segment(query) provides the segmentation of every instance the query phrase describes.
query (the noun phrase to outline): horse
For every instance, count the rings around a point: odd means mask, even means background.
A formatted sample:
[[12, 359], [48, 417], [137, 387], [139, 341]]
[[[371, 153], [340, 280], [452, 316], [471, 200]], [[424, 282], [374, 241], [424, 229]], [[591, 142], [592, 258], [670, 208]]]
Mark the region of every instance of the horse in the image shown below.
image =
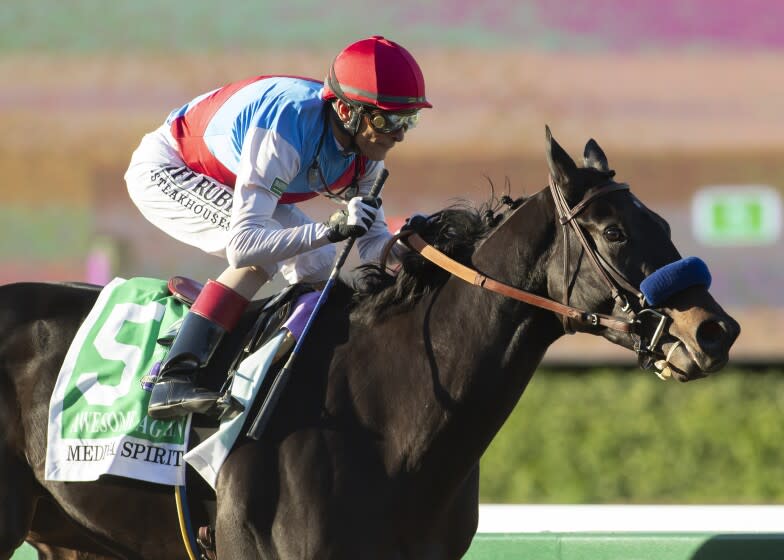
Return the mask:
[[[616, 182], [603, 149], [592, 139], [585, 146], [583, 165], [579, 167], [546, 129], [546, 153], [551, 185], [528, 197], [490, 201], [483, 206], [455, 205], [433, 216], [407, 241], [413, 249], [393, 274], [383, 265], [360, 268], [353, 281], [336, 282], [310, 329], [271, 421], [258, 439], [242, 436], [220, 470], [214, 495], [197, 485], [191, 504], [199, 516], [212, 504], [217, 558], [297, 558], [458, 559], [467, 551], [478, 526], [479, 460], [519, 400], [550, 345], [568, 332], [588, 332], [637, 353], [646, 367], [659, 362], [680, 382], [704, 377], [723, 368], [741, 328], [710, 295], [705, 281], [668, 285], [654, 305], [639, 292], [642, 283], [683, 259], [671, 239], [668, 223], [639, 200], [625, 183]], [[167, 559], [184, 555], [169, 486], [105, 476], [94, 482], [54, 482], [43, 479], [48, 405], [59, 366], [79, 326], [96, 300], [99, 288], [76, 284], [18, 283], [0, 287], [0, 419], [4, 428], [0, 441], [0, 558], [8, 558], [26, 537], [40, 546], [59, 547], [94, 554], [94, 558]], [[423, 245], [475, 275], [474, 283], [424, 257]], [[216, 363], [229, 361], [228, 351], [213, 358]]]

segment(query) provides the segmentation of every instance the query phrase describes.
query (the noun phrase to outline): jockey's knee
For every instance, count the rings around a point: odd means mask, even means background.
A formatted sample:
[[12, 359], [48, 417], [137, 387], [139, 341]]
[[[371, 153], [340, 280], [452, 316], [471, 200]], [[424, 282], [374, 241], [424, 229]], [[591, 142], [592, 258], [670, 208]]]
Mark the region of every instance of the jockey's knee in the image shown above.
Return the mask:
[[259, 267], [251, 266], [253, 267], [236, 268], [230, 267], [225, 270], [216, 280], [249, 300], [253, 298], [260, 288], [268, 281], [270, 277], [266, 271]]

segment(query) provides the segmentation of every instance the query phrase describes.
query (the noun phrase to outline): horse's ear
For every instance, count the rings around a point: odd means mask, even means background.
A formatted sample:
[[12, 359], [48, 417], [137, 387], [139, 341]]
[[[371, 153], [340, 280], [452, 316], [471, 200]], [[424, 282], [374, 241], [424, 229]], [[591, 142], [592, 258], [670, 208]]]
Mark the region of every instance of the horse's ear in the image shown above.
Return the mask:
[[571, 192], [581, 188], [580, 183], [576, 179], [578, 168], [573, 160], [552, 136], [549, 126], [546, 126], [546, 151], [547, 159], [551, 174], [556, 184], [560, 188], [567, 200], [572, 202], [578, 200], [582, 197], [582, 192]]
[[584, 151], [584, 167], [591, 167], [606, 173], [610, 171], [607, 158], [601, 147], [599, 145], [594, 139], [590, 139], [586, 144]]

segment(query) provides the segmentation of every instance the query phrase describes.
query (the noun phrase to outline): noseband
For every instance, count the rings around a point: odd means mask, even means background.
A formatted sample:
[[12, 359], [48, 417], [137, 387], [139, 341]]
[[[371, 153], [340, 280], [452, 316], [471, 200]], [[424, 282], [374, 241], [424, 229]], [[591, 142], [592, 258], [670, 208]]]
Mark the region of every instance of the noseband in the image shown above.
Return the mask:
[[[595, 200], [613, 192], [629, 190], [629, 184], [612, 182], [590, 189], [574, 207], [570, 208], [557, 184], [551, 176], [549, 186], [555, 204], [557, 221], [562, 227], [564, 235], [563, 303], [522, 290], [495, 280], [450, 258], [425, 241], [413, 231], [403, 231], [395, 237], [404, 240], [408, 246], [436, 265], [467, 282], [522, 302], [551, 311], [561, 316], [565, 332], [572, 333], [578, 330], [588, 331], [593, 327], [603, 327], [635, 336], [634, 349], [641, 367], [649, 370], [654, 364], [656, 348], [669, 320], [667, 316], [649, 307], [642, 292], [597, 253], [588, 241], [587, 237], [575, 218]], [[612, 297], [627, 315], [627, 319], [584, 310], [570, 306], [569, 301], [571, 275], [569, 264], [569, 226], [573, 230], [590, 261], [606, 285]], [[627, 294], [634, 295], [639, 305], [637, 312], [627, 298]]]

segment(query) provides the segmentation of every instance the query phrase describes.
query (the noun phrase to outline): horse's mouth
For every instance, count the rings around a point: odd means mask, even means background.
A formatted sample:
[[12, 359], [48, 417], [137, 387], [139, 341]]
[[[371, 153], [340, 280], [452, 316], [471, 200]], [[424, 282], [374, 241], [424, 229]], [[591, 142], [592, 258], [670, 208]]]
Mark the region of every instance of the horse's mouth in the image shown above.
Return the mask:
[[706, 377], [715, 371], [722, 369], [728, 363], [728, 355], [707, 357], [703, 351], [693, 349], [686, 343], [676, 338], [670, 338], [661, 344], [662, 353], [668, 358], [659, 363], [664, 371], [659, 373], [661, 378], [671, 377], [681, 382], [685, 382]]
[[682, 371], [676, 367], [671, 365], [670, 369], [672, 376], [672, 378], [680, 382], [686, 382], [702, 378], [707, 377], [709, 374], [700, 370], [693, 371], [688, 373]]

